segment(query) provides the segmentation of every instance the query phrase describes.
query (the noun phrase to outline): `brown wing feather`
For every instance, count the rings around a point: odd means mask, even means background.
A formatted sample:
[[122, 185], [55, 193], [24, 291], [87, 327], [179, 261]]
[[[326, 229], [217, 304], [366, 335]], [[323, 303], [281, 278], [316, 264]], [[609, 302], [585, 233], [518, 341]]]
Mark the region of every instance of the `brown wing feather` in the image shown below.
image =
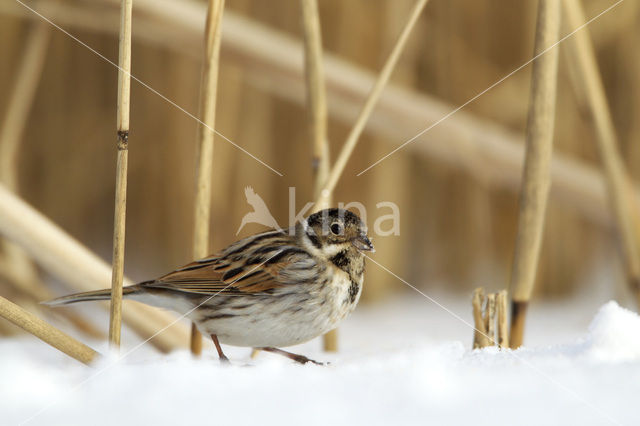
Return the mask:
[[145, 283], [144, 287], [204, 295], [212, 295], [217, 294], [228, 295], [265, 294], [271, 290], [292, 284], [281, 280], [280, 272], [295, 263], [295, 258], [300, 256], [309, 257], [307, 253], [299, 249], [289, 246], [276, 246], [270, 251], [267, 241], [248, 248], [245, 256], [228, 256], [222, 255], [193, 262], [154, 281]]

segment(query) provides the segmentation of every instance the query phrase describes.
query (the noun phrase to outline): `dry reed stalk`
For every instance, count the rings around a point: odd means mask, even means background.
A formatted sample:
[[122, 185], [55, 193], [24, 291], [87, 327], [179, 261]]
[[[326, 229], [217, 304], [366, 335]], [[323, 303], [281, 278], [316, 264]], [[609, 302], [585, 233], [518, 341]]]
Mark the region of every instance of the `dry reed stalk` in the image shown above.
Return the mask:
[[113, 249], [113, 262], [109, 332], [110, 347], [115, 350], [119, 349], [120, 343], [122, 308], [122, 292], [124, 272], [124, 259], [126, 215], [127, 174], [128, 164], [128, 148], [129, 126], [130, 94], [131, 46], [132, 0], [121, 0], [120, 34], [119, 39], [117, 129], [117, 153], [116, 186]]
[[[329, 145], [327, 138], [327, 113], [326, 92], [322, 57], [323, 53], [321, 28], [317, 0], [301, 0], [302, 18], [304, 38], [305, 66], [307, 105], [310, 117], [310, 132], [313, 148], [312, 168], [313, 176], [314, 199], [317, 200], [313, 209], [315, 213], [331, 206], [332, 195], [330, 191], [322, 191], [327, 179], [330, 167]], [[337, 328], [330, 331], [323, 336], [323, 344], [324, 350], [334, 352], [338, 350]]]
[[[384, 200], [395, 202], [398, 206], [413, 205], [413, 194], [405, 189], [414, 187], [414, 182], [419, 181], [412, 169], [415, 159], [408, 155], [395, 156], [390, 163], [385, 165], [385, 171], [371, 174], [367, 178], [369, 183], [365, 194], [358, 194], [358, 198], [366, 205]], [[394, 70], [393, 81], [405, 87], [417, 87], [421, 69], [415, 65], [420, 62], [424, 53], [422, 40], [426, 37], [425, 31], [427, 19], [417, 21], [412, 40], [408, 42], [403, 54], [403, 60], [399, 61]], [[391, 2], [385, 2], [379, 13], [382, 20], [379, 26], [382, 37], [380, 51], [386, 52], [392, 50], [395, 39], [403, 28], [405, 20], [414, 4], [414, 0], [398, 0]], [[391, 270], [406, 270], [412, 261], [405, 251], [406, 239], [393, 237], [385, 239], [384, 243], [376, 253], [376, 258]], [[361, 297], [361, 303], [380, 302], [399, 290], [398, 282], [374, 276], [383, 270], [371, 271]], [[368, 163], [378, 160], [389, 152], [389, 145], [384, 136], [369, 134], [369, 149], [363, 155]], [[348, 41], [348, 37], [340, 37], [342, 46], [334, 47], [341, 55], [353, 57], [355, 51], [361, 49], [361, 42]], [[341, 12], [351, 16], [357, 16], [360, 5], [356, 2], [351, 2], [354, 12], [345, 3]], [[350, 34], [353, 24], [350, 20], [344, 20], [339, 30], [341, 34]], [[366, 53], [376, 62], [379, 58], [379, 51], [372, 49]], [[370, 217], [368, 226], [374, 225]], [[481, 229], [485, 229], [485, 223]]]
[[[473, 177], [478, 174], [494, 187], [515, 191], [520, 189], [519, 185], [522, 175], [523, 144], [521, 136], [501, 125], [460, 110], [434, 127], [426, 134], [406, 147], [408, 151], [434, 159], [453, 168], [467, 170]], [[229, 60], [237, 65], [243, 65], [249, 81], [272, 94], [300, 104], [305, 102], [303, 86], [304, 74], [302, 64], [294, 58], [299, 57], [301, 46], [294, 38], [227, 11], [223, 28], [224, 47], [230, 53]], [[197, 57], [201, 52], [196, 48], [203, 29], [202, 17], [206, 12], [204, 4], [187, 0], [138, 0], [135, 7], [142, 12], [137, 21], [136, 37], [141, 41]], [[378, 105], [367, 124], [367, 129], [394, 145], [407, 138], [407, 128], [424, 129], [426, 123], [435, 123], [455, 108], [435, 98], [412, 90], [389, 85], [380, 98]], [[600, 172], [583, 161], [556, 152], [552, 160], [551, 171], [553, 183], [551, 194], [553, 200], [571, 208], [595, 223], [609, 226], [610, 218], [606, 192]], [[330, 116], [343, 123], [352, 123], [357, 119], [362, 103], [376, 79], [372, 73], [329, 54], [324, 54], [324, 60]], [[112, 21], [117, 21], [116, 11], [90, 9], [77, 4], [69, 8], [61, 4], [58, 9], [45, 11], [56, 23], [72, 28], [110, 34], [114, 32]], [[30, 19], [38, 18], [34, 14], [10, 2], [0, 4], [0, 12]], [[633, 199], [640, 203], [640, 193], [634, 188]], [[116, 0], [108, 0], [107, 4], [115, 4]], [[51, 2], [42, 1], [43, 8]], [[473, 135], [473, 142], [469, 141], [468, 135]]]
[[[237, 230], [230, 227], [231, 219], [238, 217], [234, 214], [237, 210], [235, 205], [240, 197], [237, 197], [236, 189], [232, 183], [236, 176], [243, 176], [243, 171], [239, 170], [233, 156], [235, 152], [229, 146], [228, 150], [221, 149], [216, 151], [217, 164], [213, 171], [213, 180], [216, 184], [216, 191], [212, 191], [212, 205], [227, 205], [230, 200], [234, 200], [230, 209], [233, 213], [212, 210], [212, 223], [218, 223], [222, 226], [215, 227], [217, 231], [212, 234], [210, 241], [211, 247], [219, 247], [224, 246], [233, 239], [232, 234]], [[232, 72], [226, 73], [224, 79], [225, 83], [219, 87], [218, 97], [225, 100], [225, 114], [219, 114], [217, 124], [219, 128], [231, 129], [230, 137], [235, 140], [242, 140], [263, 142], [264, 131], [253, 128], [253, 116], [245, 112], [243, 102], [244, 86], [244, 71], [234, 67]], [[245, 139], [240, 137], [243, 131], [256, 132], [258, 136]], [[251, 117], [252, 126], [244, 126], [244, 117]], [[240, 166], [249, 164], [240, 161]], [[270, 163], [268, 159], [263, 160]], [[267, 98], [267, 94], [262, 94]]]
[[[0, 233], [22, 248], [46, 271], [57, 279], [74, 287], [78, 291], [88, 291], [107, 287], [110, 282], [112, 273], [111, 268], [108, 264], [11, 192], [4, 185], [0, 184]], [[167, 328], [149, 342], [163, 352], [167, 352], [177, 347], [182, 347], [187, 344], [188, 330], [181, 324], [175, 322], [175, 316], [151, 307], [128, 300], [127, 308], [123, 313], [123, 320], [143, 338], [150, 338], [160, 329]], [[125, 285], [132, 284], [131, 280], [125, 278]]]
[[[639, 209], [634, 205], [630, 190], [632, 186], [623, 161], [618, 150], [619, 144], [606, 97], [588, 28], [578, 32], [571, 39], [572, 48], [570, 52], [571, 66], [584, 89], [584, 93], [592, 114], [597, 135], [596, 140], [599, 153], [602, 162], [608, 195], [622, 244], [622, 250], [625, 262], [627, 278], [631, 289], [636, 295], [638, 306], [640, 306], [640, 251], [639, 242], [634, 227], [634, 217]], [[575, 28], [587, 21], [580, 0], [563, 0], [566, 19], [570, 28]]]
[[473, 347], [474, 349], [481, 348], [488, 346], [488, 340], [484, 317], [483, 316], [483, 306], [485, 299], [483, 288], [476, 288], [473, 294], [472, 303], [474, 324]]
[[99, 355], [97, 352], [80, 342], [17, 305], [0, 296], [0, 316], [4, 318], [26, 331], [32, 334], [48, 344], [77, 360], [88, 365]]
[[[221, 25], [224, 6], [224, 0], [209, 0], [204, 37], [204, 50], [201, 80], [200, 110], [201, 120], [204, 124], [200, 124], [198, 135], [198, 149], [196, 155], [196, 181], [193, 242], [193, 259], [200, 259], [206, 257], [209, 253], [209, 247], [211, 212], [213, 153], [214, 147], [214, 134], [215, 122], [220, 44]], [[194, 324], [192, 324], [190, 349], [193, 355], [200, 355], [202, 351], [202, 337]]]
[[[329, 173], [330, 163], [329, 146], [327, 138], [327, 112], [326, 91], [322, 57], [323, 53], [321, 29], [318, 11], [317, 0], [301, 0], [304, 35], [305, 67], [307, 103], [310, 119], [310, 132], [313, 148], [312, 166], [314, 183], [314, 199], [320, 199], [322, 189]], [[328, 207], [328, 200], [322, 200], [318, 204], [323, 205], [318, 210]]]
[[[408, 21], [400, 35], [391, 53], [376, 80], [351, 130], [335, 163], [320, 188], [316, 187], [314, 211], [322, 209], [330, 203], [333, 191], [344, 169], [375, 106], [382, 92], [386, 85], [412, 30], [428, 0], [418, 0], [411, 13]], [[328, 351], [337, 351], [337, 330], [334, 329], [324, 336], [324, 349]], [[328, 147], [326, 153], [328, 157]], [[305, 26], [307, 25], [305, 17]]]
[[428, 0], [417, 0], [406, 24], [377, 78], [348, 136], [337, 159], [330, 172], [321, 192], [321, 196], [332, 193], [345, 167], [374, 108], [389, 79], [391, 74], [418, 19]]
[[[550, 182], [550, 168], [555, 114], [558, 50], [552, 49], [537, 59], [533, 64], [530, 106], [527, 124], [525, 164], [520, 199], [520, 211], [518, 221], [518, 230], [510, 285], [512, 301], [512, 311], [510, 344], [513, 349], [522, 345], [526, 308], [533, 290], [540, 249]], [[535, 42], [535, 56], [558, 40], [560, 17], [560, 3], [556, 0], [539, 0]]]
[[496, 298], [497, 326], [497, 343], [500, 348], [509, 348], [509, 335], [508, 324], [507, 311], [508, 313], [507, 290], [503, 290], [498, 292]]

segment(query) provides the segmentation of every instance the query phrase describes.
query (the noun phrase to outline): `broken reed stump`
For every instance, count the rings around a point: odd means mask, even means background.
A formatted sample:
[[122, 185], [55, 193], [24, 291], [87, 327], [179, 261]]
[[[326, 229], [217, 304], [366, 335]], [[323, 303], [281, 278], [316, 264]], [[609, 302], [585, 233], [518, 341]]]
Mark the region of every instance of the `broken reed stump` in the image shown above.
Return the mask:
[[474, 323], [474, 330], [473, 347], [474, 349], [488, 346], [485, 324], [483, 317], [483, 305], [485, 298], [483, 288], [477, 288], [473, 294], [472, 302]]
[[508, 300], [507, 296], [507, 292], [508, 291], [504, 290], [497, 293], [496, 301], [497, 317], [497, 342], [499, 347], [504, 348], [509, 348], [509, 332], [507, 316], [507, 304]]
[[507, 292], [504, 290], [497, 293], [492, 293], [485, 296], [484, 288], [477, 288], [473, 294], [472, 302], [474, 323], [473, 349], [481, 348], [498, 344], [502, 348], [508, 348], [507, 307]]
[[487, 341], [489, 346], [494, 346], [496, 341], [495, 336], [495, 315], [496, 311], [495, 307], [496, 299], [496, 293], [492, 293], [487, 295], [485, 310], [484, 318]]
[[17, 305], [0, 296], [0, 317], [4, 318], [26, 331], [32, 334], [48, 344], [73, 358], [87, 365], [99, 356], [97, 352], [53, 326]]

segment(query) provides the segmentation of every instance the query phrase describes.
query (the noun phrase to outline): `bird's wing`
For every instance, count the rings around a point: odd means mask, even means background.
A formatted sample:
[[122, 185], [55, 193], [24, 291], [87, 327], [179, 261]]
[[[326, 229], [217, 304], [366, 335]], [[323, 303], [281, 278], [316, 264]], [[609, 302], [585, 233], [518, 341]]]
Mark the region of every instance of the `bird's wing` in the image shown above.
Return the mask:
[[256, 243], [256, 247], [245, 248], [240, 255], [223, 255], [197, 261], [187, 265], [154, 281], [142, 284], [147, 288], [168, 290], [178, 292], [206, 295], [246, 295], [250, 294], [261, 295], [270, 294], [275, 289], [289, 285], [308, 282], [312, 281], [317, 275], [317, 264], [313, 257], [304, 250], [291, 245], [260, 245]]

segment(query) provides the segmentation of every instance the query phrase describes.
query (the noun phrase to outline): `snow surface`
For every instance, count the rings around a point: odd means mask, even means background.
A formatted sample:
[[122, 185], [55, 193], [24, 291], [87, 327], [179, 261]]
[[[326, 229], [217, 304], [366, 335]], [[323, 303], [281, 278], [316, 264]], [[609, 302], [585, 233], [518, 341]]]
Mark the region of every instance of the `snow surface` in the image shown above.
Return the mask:
[[[640, 412], [635, 405], [640, 399], [640, 317], [610, 301], [599, 309], [588, 327], [585, 315], [553, 304], [531, 310], [528, 346], [515, 351], [501, 351], [494, 348], [470, 351], [471, 330], [464, 323], [425, 300], [414, 299], [378, 306], [359, 308], [340, 330], [341, 352], [335, 356], [320, 352], [317, 340], [291, 350], [333, 363], [327, 367], [295, 365], [285, 358], [262, 352], [256, 360], [249, 360], [247, 348], [225, 348], [235, 364], [229, 367], [220, 366], [210, 349], [201, 360], [193, 360], [185, 350], [163, 357], [145, 345], [119, 361], [114, 356], [103, 360], [92, 370], [27, 336], [0, 341], [0, 424], [59, 425], [197, 424], [306, 425], [360, 424], [473, 425], [567, 425], [640, 424]], [[471, 317], [466, 301], [454, 312], [467, 322]], [[123, 353], [135, 346], [135, 342], [127, 342]], [[92, 345], [105, 353], [103, 342]], [[445, 298], [444, 306], [455, 306], [454, 302]], [[538, 344], [552, 339], [552, 347]]]

